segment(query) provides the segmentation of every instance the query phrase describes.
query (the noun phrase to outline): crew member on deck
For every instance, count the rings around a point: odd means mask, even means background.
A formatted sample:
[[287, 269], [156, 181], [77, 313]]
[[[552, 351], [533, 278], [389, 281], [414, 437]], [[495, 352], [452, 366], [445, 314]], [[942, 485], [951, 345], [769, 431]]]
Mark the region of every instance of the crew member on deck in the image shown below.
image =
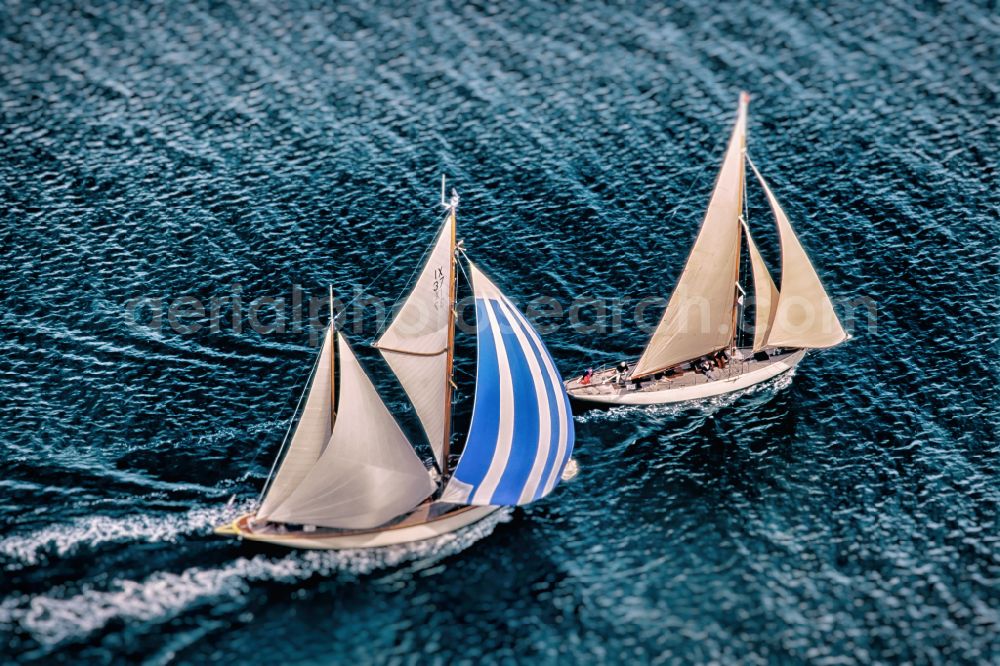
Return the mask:
[[628, 372], [628, 366], [626, 362], [622, 361], [617, 365], [614, 380], [617, 383], [623, 383]]

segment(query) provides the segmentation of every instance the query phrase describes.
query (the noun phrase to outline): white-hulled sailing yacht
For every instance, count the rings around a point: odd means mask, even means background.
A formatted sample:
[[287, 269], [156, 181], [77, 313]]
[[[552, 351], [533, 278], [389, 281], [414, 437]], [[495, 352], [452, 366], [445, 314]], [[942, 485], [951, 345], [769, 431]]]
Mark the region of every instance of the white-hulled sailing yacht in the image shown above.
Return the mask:
[[[503, 506], [523, 505], [546, 496], [560, 482], [574, 447], [573, 420], [561, 376], [538, 333], [509, 299], [474, 265], [468, 261], [477, 317], [477, 365], [473, 412], [465, 445], [455, 464], [450, 453], [457, 254], [456, 231], [457, 195], [445, 204], [448, 213], [413, 289], [392, 322], [375, 343], [405, 390], [434, 452], [433, 466], [424, 465], [342, 336], [332, 326], [327, 330], [296, 427], [275, 464], [277, 471], [269, 476], [258, 509], [216, 529], [217, 533], [292, 547], [326, 549], [377, 547], [428, 539], [476, 523]], [[334, 370], [334, 356], [339, 357], [339, 373]]]
[[[799, 363], [808, 349], [832, 347], [849, 338], [838, 320], [830, 299], [783, 211], [766, 182], [746, 155], [746, 131], [749, 94], [741, 93], [737, 118], [702, 226], [667, 308], [639, 360], [566, 381], [567, 393], [575, 400], [613, 404], [659, 404], [704, 398], [746, 388], [789, 371]], [[781, 251], [781, 289], [777, 289], [752, 239], [744, 216], [745, 164], [750, 164], [766, 195], [777, 224]], [[737, 323], [743, 312], [743, 288], [739, 285], [742, 241], [746, 241], [755, 293], [754, 335], [751, 347], [738, 347]]]

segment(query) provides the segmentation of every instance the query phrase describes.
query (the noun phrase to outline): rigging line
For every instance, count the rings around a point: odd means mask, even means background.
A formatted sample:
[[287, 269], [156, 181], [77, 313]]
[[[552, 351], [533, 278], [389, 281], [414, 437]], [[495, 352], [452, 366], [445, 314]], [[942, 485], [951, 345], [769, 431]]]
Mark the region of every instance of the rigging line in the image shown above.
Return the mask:
[[[322, 348], [317, 355], [298, 400], [295, 410], [291, 418], [280, 448], [270, 469], [266, 480], [258, 499], [258, 505], [262, 503], [264, 496], [269, 488], [279, 461], [284, 453], [294, 426], [296, 422], [296, 415], [298, 415], [304, 399], [308, 392], [316, 373], [322, 353]], [[249, 466], [252, 466], [264, 448], [263, 443], [258, 449], [251, 461]], [[324, 339], [326, 335], [326, 330], [324, 330]], [[331, 381], [336, 380], [332, 376]]]
[[[429, 254], [434, 248], [436, 244], [431, 242], [425, 249], [421, 255], [403, 286], [387, 311], [392, 313], [403, 298], [410, 291], [412, 286], [415, 284]], [[383, 318], [371, 342], [381, 336], [391, 322], [393, 318], [392, 316]], [[380, 276], [385, 273], [386, 268], [378, 275]]]
[[[465, 268], [462, 262], [457, 261], [455, 262], [461, 271], [468, 285], [472, 285], [472, 281]], [[462, 241], [459, 241], [456, 245], [456, 253], [460, 254], [465, 260], [471, 264], [471, 261], [462, 246]]]
[[[708, 166], [707, 163], [703, 163], [699, 169], [695, 178], [684, 193], [680, 199], [681, 204], [686, 204], [692, 191], [700, 182], [701, 178]], [[672, 221], [681, 208], [680, 204], [675, 206], [672, 212], [667, 216], [666, 220], [667, 222]]]
[[[456, 264], [464, 277], [467, 285], [471, 287], [473, 286], [471, 278], [467, 272], [463, 263], [456, 258], [455, 264]], [[456, 253], [462, 257], [471, 264], [471, 261], [462, 246], [463, 241], [458, 241], [456, 244]], [[453, 306], [457, 308], [458, 304], [457, 299]], [[475, 298], [475, 294], [473, 292], [473, 298]]]
[[764, 180], [755, 164], [750, 157], [749, 153], [745, 151], [745, 158], [747, 162], [750, 166], [759, 180]]
[[[334, 318], [334, 322], [337, 322], [347, 310], [349, 306], [355, 303], [362, 295], [366, 291], [378, 281], [394, 264], [389, 261], [376, 276], [363, 287], [362, 292], [344, 304], [341, 310]], [[424, 239], [418, 238], [404, 246], [400, 252], [406, 252]], [[421, 265], [423, 260], [430, 248], [427, 248], [421, 258], [421, 262], [414, 271], [415, 274]], [[380, 334], [385, 326], [384, 322], [379, 331]], [[394, 304], [399, 302], [399, 298], [397, 298]], [[411, 282], [414, 277], [411, 273]]]
[[[707, 160], [702, 160], [700, 167], [695, 167], [681, 170], [682, 173], [696, 170], [696, 174], [694, 179], [680, 199], [682, 204], [686, 204], [689, 196], [692, 191], [699, 183], [706, 170], [711, 163]], [[681, 206], [677, 205], [666, 219], [666, 221], [671, 221], [675, 217]], [[724, 137], [723, 142], [718, 143], [713, 150], [713, 154], [728, 143], [728, 137]]]

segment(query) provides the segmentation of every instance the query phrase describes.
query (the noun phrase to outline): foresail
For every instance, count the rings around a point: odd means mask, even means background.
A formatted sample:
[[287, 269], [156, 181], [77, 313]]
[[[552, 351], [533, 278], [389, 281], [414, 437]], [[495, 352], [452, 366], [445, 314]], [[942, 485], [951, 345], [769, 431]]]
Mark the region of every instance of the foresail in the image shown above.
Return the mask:
[[264, 520], [287, 498], [316, 462], [330, 437], [333, 417], [332, 400], [332, 367], [333, 337], [332, 328], [327, 328], [319, 357], [301, 416], [296, 426], [286, 453], [256, 515]]
[[572, 453], [574, 441], [573, 419], [561, 377], [540, 337], [528, 321], [486, 276], [470, 263], [477, 315], [477, 374], [473, 413], [465, 448], [442, 497], [444, 501], [477, 505], [515, 505], [527, 503], [547, 495], [560, 480], [565, 465]]
[[755, 291], [755, 317], [753, 351], [758, 352], [767, 345], [767, 340], [771, 325], [777, 308], [779, 293], [762, 257], [750, 235], [749, 228], [744, 221], [743, 227], [746, 238], [751, 264]]
[[744, 155], [748, 98], [745, 93], [741, 95], [736, 121], [701, 229], [662, 317], [647, 346], [633, 371], [633, 376], [645, 375], [728, 346], [733, 338], [733, 314], [740, 253], [740, 217], [744, 182]]
[[435, 484], [342, 336], [338, 336], [338, 349], [340, 356], [340, 397], [338, 415], [328, 444], [310, 471], [289, 496], [269, 516], [274, 521], [350, 529], [374, 528], [414, 508], [434, 491]]
[[779, 234], [782, 260], [781, 275], [781, 285], [775, 315], [767, 340], [767, 345], [776, 347], [821, 348], [832, 347], [846, 340], [848, 336], [841, 325], [830, 300], [807, 254], [796, 236], [787, 217], [761, 174], [751, 163], [753, 169], [765, 192], [775, 218]]
[[434, 245], [412, 291], [392, 322], [375, 344], [399, 380], [411, 401], [439, 463], [446, 434], [447, 358], [449, 335], [449, 311], [451, 307], [451, 286], [454, 280], [452, 253], [454, 238], [455, 213], [453, 209], [447, 216]]

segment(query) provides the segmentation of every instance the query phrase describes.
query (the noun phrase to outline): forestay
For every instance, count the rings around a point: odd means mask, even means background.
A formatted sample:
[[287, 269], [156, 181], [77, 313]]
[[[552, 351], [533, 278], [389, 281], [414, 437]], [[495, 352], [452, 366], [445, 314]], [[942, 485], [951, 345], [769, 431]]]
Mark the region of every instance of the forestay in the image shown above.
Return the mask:
[[357, 360], [343, 336], [338, 335], [338, 349], [340, 356], [340, 395], [339, 412], [327, 446], [306, 476], [269, 517], [274, 521], [350, 529], [374, 528], [414, 508], [435, 490], [435, 484]]
[[525, 318], [490, 280], [470, 262], [470, 270], [475, 297], [477, 322], [477, 376], [473, 413], [468, 436], [463, 453], [442, 497], [444, 501], [477, 505], [516, 505], [531, 502], [548, 494], [560, 480], [565, 465], [572, 453], [574, 441], [573, 421], [561, 376], [539, 335]]
[[832, 347], [846, 340], [848, 336], [839, 322], [832, 303], [819, 278], [807, 254], [795, 234], [788, 219], [762, 175], [751, 162], [752, 167], [765, 192], [776, 221], [779, 234], [782, 260], [781, 283], [776, 311], [766, 344], [775, 347], [813, 348]]
[[447, 435], [446, 411], [448, 372], [447, 359], [451, 302], [451, 286], [454, 280], [453, 247], [454, 243], [455, 212], [453, 208], [448, 214], [425, 264], [411, 292], [391, 324], [375, 344], [399, 380], [412, 403], [441, 468], [445, 469], [441, 459], [444, 440]]
[[301, 416], [296, 426], [286, 453], [263, 500], [257, 515], [261, 519], [268, 519], [273, 511], [286, 499], [309, 472], [330, 439], [333, 416], [332, 398], [333, 336], [332, 328], [327, 328]]
[[741, 96], [737, 118], [701, 229], [665, 311], [647, 346], [633, 371], [633, 377], [643, 376], [728, 346], [733, 338], [733, 312], [740, 257], [740, 217], [744, 184], [744, 156], [748, 97], [745, 93]]

